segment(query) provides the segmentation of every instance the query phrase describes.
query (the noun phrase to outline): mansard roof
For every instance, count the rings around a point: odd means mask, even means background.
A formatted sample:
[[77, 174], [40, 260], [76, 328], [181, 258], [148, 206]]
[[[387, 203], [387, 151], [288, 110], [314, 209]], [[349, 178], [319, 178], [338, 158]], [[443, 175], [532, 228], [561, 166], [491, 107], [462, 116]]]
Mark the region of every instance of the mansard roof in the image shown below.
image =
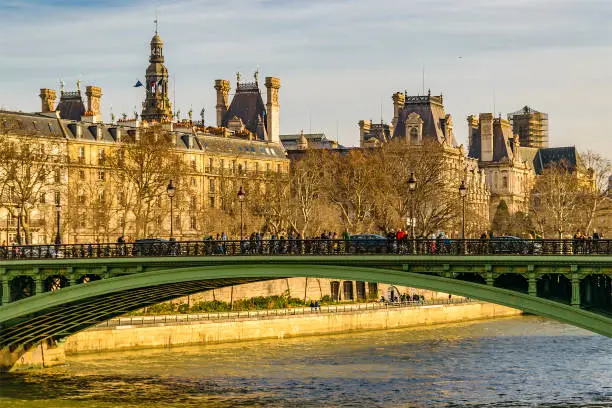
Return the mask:
[[60, 117], [63, 119], [74, 120], [79, 121], [85, 112], [85, 108], [80, 91], [72, 92], [68, 92], [62, 91], [61, 94], [59, 103], [57, 107], [56, 106], [56, 111], [60, 111]]
[[[408, 117], [412, 113], [417, 113], [423, 121], [423, 130], [422, 132], [424, 140], [434, 140], [440, 143], [444, 142], [445, 138], [448, 133], [446, 127], [446, 114], [444, 110], [443, 99], [442, 95], [434, 96], [429, 94], [424, 96], [405, 96], [405, 102], [399, 113], [399, 117], [393, 133], [393, 137], [405, 137], [405, 123]], [[457, 146], [454, 136], [449, 142], [450, 145]]]
[[240, 118], [247, 129], [261, 140], [265, 139], [266, 135], [262, 130], [258, 131], [258, 124], [260, 120], [263, 124], [263, 128], [267, 133], [267, 112], [257, 83], [238, 83], [236, 92], [227, 111], [223, 116], [221, 126], [227, 127], [228, 123], [234, 116]]
[[[29, 113], [6, 111], [0, 111], [0, 133], [9, 133], [9, 134], [60, 138], [66, 140], [76, 140], [109, 144], [116, 143], [118, 133], [126, 135], [135, 133], [140, 128], [118, 124], [112, 124], [96, 123], [58, 119], [55, 112], [45, 113]], [[239, 157], [251, 156], [255, 158], [275, 160], [286, 159], [286, 153], [282, 144], [269, 142], [265, 140], [249, 140], [240, 138], [219, 136], [189, 127], [169, 132], [175, 136], [176, 148], [183, 151], [204, 152]], [[194, 143], [189, 143], [191, 138]]]
[[534, 166], [537, 174], [539, 174], [549, 165], [553, 163], [559, 163], [565, 165], [570, 172], [584, 169], [584, 166], [575, 146], [570, 146], [568, 147], [544, 148], [539, 149], [534, 158]]

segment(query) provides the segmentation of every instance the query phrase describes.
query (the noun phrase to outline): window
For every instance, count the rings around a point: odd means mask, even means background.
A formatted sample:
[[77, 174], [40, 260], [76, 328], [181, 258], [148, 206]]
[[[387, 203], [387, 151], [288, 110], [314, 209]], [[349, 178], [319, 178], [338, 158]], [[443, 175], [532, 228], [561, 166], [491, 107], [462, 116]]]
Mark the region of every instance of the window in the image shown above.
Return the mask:
[[190, 218], [190, 228], [195, 230], [196, 228], [197, 230], [197, 222], [196, 217], [192, 215]]
[[59, 169], [55, 169], [54, 172], [54, 181], [55, 183], [59, 183], [60, 182], [61, 174]]
[[124, 155], [125, 155], [123, 150], [119, 150], [117, 153], [118, 162], [118, 166], [123, 166], [124, 159]]
[[212, 169], [214, 165], [214, 160], [213, 158], [209, 158], [209, 167]]
[[99, 181], [105, 181], [105, 172], [102, 170], [100, 170], [99, 173]]
[[78, 203], [84, 205], [86, 203], [86, 199], [84, 194], [80, 193], [78, 196]]
[[190, 160], [191, 166], [193, 170], [197, 170], [197, 166], [196, 159], [194, 156], [191, 156]]
[[410, 130], [410, 135], [411, 141], [415, 141], [415, 143], [418, 139], [418, 130], [416, 127], [412, 127]]
[[61, 195], [59, 191], [56, 191], [55, 194], [55, 200], [54, 200], [56, 205], [59, 205], [61, 200]]
[[215, 198], [214, 196], [210, 196], [209, 199], [209, 206], [210, 208], [214, 208], [215, 206]]
[[86, 221], [86, 217], [83, 213], [80, 217], [80, 226], [81, 228], [85, 228], [87, 224]]
[[215, 180], [211, 178], [209, 181], [209, 193], [214, 194], [215, 190]]
[[255, 169], [256, 173], [259, 173], [259, 164], [257, 161], [255, 164]]
[[223, 159], [221, 159], [220, 162], [220, 168], [223, 169], [225, 168], [225, 163]]
[[85, 180], [85, 171], [83, 170], [79, 170], [79, 180]]
[[503, 176], [502, 183], [503, 187], [506, 188], [508, 187], [508, 178], [507, 176]]
[[197, 197], [195, 196], [191, 196], [190, 201], [190, 207], [191, 209], [195, 209], [197, 206]]
[[98, 161], [100, 165], [104, 165], [105, 163], [105, 152], [104, 148], [100, 148], [98, 152]]
[[78, 162], [80, 163], [84, 163], [85, 161], [85, 149], [83, 146], [79, 146], [78, 149]]
[[266, 163], [266, 172], [269, 173], [270, 173], [271, 169], [271, 167], [270, 163]]
[[281, 171], [281, 164], [277, 164], [277, 173], [280, 173]]
[[45, 204], [46, 202], [46, 195], [43, 191], [43, 193], [41, 193], [40, 198], [40, 204]]
[[191, 182], [191, 186], [195, 187], [197, 186], [197, 182], [195, 177], [191, 177], [190, 184]]
[[125, 193], [124, 191], [120, 191], [118, 195], [118, 201], [121, 206], [124, 206], [125, 204]]

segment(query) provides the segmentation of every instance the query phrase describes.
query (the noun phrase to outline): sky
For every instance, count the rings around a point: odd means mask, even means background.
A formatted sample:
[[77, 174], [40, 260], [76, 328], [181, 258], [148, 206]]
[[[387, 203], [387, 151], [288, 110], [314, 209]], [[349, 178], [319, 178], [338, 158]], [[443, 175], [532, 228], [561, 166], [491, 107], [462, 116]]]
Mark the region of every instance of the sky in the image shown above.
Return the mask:
[[359, 144], [359, 119], [390, 122], [393, 114], [391, 95], [400, 90], [414, 96], [430, 89], [433, 95], [443, 93], [446, 112], [452, 114], [457, 142], [467, 145], [467, 115], [488, 112], [505, 115], [526, 105], [549, 114], [550, 146], [576, 146], [580, 151], [595, 150], [612, 159], [612, 145], [609, 98], [612, 93], [612, 0], [175, 0], [171, 1], [131, 0], [0, 0], [0, 108], [11, 110], [40, 111], [39, 88], [59, 89], [60, 78], [66, 82], [66, 90], [76, 90], [76, 81], [102, 87], [103, 120], [110, 121], [111, 108], [116, 116], [140, 110], [144, 89], [132, 87], [138, 79], [143, 83], [156, 14], [176, 104], [184, 118], [191, 107], [197, 119], [203, 107], [207, 123], [215, 124], [215, 102], [214, 79], [228, 79], [234, 89], [237, 71], [245, 81], [259, 66], [260, 78], [273, 75], [282, 81], [279, 98], [281, 133], [321, 132], [347, 146]]

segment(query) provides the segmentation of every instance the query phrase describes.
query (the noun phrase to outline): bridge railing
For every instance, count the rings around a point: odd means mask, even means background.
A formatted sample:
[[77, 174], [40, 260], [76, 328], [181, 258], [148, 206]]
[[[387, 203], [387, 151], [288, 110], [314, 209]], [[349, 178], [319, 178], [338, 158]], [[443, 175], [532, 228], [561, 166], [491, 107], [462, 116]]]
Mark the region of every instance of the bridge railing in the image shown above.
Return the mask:
[[250, 256], [271, 255], [275, 256], [294, 255], [326, 255], [330, 256], [363, 254], [428, 255], [434, 256], [439, 255], [582, 255], [586, 256], [605, 255], [612, 255], [612, 240], [576, 240], [572, 239], [550, 240], [539, 239], [535, 240], [509, 239], [502, 237], [490, 239], [426, 239], [404, 240], [381, 239], [335, 240], [314, 239], [310, 240], [280, 239], [269, 240], [215, 241], [210, 240], [196, 241], [173, 241], [118, 243], [68, 244], [54, 245], [13, 245], [0, 247], [0, 260], [63, 258], [99, 258], [173, 256]]

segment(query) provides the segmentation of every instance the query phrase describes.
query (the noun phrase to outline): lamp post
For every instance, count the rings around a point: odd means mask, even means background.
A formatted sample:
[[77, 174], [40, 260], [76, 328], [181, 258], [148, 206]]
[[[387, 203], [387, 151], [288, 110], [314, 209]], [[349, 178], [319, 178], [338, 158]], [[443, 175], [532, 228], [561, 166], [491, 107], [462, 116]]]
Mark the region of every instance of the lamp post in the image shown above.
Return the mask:
[[55, 243], [56, 245], [60, 245], [62, 243], [61, 236], [60, 224], [61, 208], [61, 204], [58, 202], [56, 205], [56, 215], [57, 229], [57, 233], [55, 239]]
[[22, 207], [19, 203], [19, 205], [17, 205], [18, 212], [17, 223], [16, 244], [21, 245], [21, 223], [22, 211]]
[[243, 203], [245, 199], [246, 195], [246, 193], [243, 187], [244, 186], [240, 186], [237, 196], [240, 203], [240, 240], [244, 239], [243, 238]]
[[173, 199], [175, 195], [176, 191], [176, 187], [173, 183], [173, 179], [172, 181], [171, 179], [167, 187], [167, 193], [170, 199], [170, 240], [174, 239], [173, 238]]
[[462, 199], [462, 240], [465, 240], [465, 199], [467, 195], [467, 188], [465, 185], [465, 180], [462, 180], [461, 184], [459, 188], [460, 195]]
[[415, 233], [414, 210], [414, 203], [413, 194], [416, 189], [417, 182], [412, 171], [409, 179], [408, 184], [410, 196], [410, 218], [411, 236], [411, 240], [414, 241], [415, 237]]

